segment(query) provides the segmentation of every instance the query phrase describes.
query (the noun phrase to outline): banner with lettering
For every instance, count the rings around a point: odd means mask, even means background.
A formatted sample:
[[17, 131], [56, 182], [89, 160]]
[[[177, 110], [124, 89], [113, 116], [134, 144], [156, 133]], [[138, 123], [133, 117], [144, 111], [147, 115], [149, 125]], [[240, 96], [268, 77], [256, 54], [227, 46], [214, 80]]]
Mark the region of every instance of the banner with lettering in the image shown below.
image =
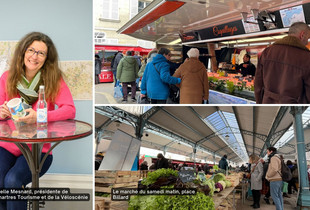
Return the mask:
[[232, 36], [236, 35], [245, 34], [245, 31], [241, 20], [239, 20], [237, 21], [231, 22], [226, 24], [218, 25], [216, 25], [212, 27], [200, 30], [198, 32], [202, 40], [207, 39], [219, 38], [223, 37]]
[[197, 31], [193, 32], [184, 33], [180, 31], [179, 33], [180, 39], [183, 41], [181, 42], [185, 42], [196, 41], [201, 40], [201, 39], [198, 32]]

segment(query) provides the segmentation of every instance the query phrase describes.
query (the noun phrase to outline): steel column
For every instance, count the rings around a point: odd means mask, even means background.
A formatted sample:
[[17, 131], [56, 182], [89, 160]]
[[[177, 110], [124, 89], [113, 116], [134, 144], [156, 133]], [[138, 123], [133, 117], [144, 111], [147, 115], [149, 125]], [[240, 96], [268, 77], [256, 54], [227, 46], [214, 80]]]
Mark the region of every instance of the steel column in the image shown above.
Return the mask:
[[298, 162], [299, 178], [300, 188], [297, 202], [298, 206], [302, 208], [305, 207], [310, 207], [310, 199], [309, 182], [307, 174], [307, 164], [305, 151], [304, 132], [302, 120], [302, 107], [291, 107], [291, 112], [290, 112], [294, 117], [294, 131], [296, 139], [297, 151], [298, 157], [297, 164]]

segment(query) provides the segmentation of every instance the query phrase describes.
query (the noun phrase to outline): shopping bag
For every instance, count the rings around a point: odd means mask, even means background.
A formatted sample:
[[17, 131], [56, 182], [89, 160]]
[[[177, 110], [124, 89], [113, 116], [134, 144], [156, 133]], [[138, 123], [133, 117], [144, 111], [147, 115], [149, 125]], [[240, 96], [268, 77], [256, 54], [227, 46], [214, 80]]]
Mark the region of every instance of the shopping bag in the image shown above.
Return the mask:
[[287, 182], [283, 182], [283, 187], [282, 192], [284, 193], [288, 193], [288, 183]]
[[140, 104], [150, 104], [150, 101], [147, 96], [143, 97], [142, 98], [140, 94], [138, 97], [137, 103]]
[[114, 98], [122, 98], [123, 97], [123, 93], [121, 83], [120, 85], [119, 81], [117, 81], [116, 86], [114, 88]]
[[180, 91], [179, 87], [175, 86], [177, 85], [171, 84], [169, 86], [169, 97], [173, 103], [179, 103], [180, 97]]

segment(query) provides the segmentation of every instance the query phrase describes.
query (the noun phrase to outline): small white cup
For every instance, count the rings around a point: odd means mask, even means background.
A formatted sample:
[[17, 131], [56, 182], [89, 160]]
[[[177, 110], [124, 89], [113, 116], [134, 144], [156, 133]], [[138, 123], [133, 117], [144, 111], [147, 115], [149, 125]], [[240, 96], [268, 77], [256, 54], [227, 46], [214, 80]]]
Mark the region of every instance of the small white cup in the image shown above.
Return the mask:
[[7, 104], [8, 107], [10, 112], [11, 112], [13, 120], [17, 120], [18, 118], [23, 117], [27, 114], [26, 113], [22, 104], [22, 102], [20, 98], [14, 98], [10, 100]]

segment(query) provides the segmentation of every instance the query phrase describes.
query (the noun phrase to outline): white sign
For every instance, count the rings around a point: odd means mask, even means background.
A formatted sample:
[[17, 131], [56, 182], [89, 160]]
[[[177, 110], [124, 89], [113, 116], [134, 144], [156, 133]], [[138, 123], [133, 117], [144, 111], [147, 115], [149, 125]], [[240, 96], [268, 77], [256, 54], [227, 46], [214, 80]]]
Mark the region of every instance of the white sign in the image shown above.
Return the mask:
[[99, 168], [99, 170], [131, 170], [133, 164], [138, 152], [139, 151], [141, 142], [123, 131], [117, 130], [112, 137], [112, 140], [110, 146], [107, 151]]

